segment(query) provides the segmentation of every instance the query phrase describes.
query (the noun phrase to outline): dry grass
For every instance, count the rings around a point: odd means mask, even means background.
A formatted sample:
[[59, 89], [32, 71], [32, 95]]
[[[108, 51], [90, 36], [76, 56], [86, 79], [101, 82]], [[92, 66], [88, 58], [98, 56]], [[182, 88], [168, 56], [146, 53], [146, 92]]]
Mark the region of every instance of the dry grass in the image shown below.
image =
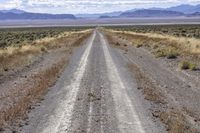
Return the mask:
[[[0, 127], [6, 126], [7, 124], [7, 122], [14, 121], [16, 118], [23, 117], [25, 116], [28, 110], [33, 103], [34, 103], [47, 91], [48, 87], [54, 84], [64, 65], [65, 63], [66, 65], [66, 60], [67, 59], [63, 58], [56, 62], [46, 69], [44, 69], [32, 75], [29, 78], [26, 82], [18, 86], [16, 86], [16, 90], [13, 91], [15, 92], [8, 93], [6, 96], [4, 93], [4, 97], [1, 101], [6, 103], [9, 102], [9, 104], [4, 106], [0, 111]], [[34, 81], [34, 83], [32, 86], [28, 85], [30, 81]]]
[[14, 69], [18, 66], [22, 66], [22, 64], [26, 62], [30, 62], [34, 56], [38, 55], [38, 53], [42, 53], [51, 52], [60, 49], [64, 52], [59, 58], [51, 63], [46, 64], [47, 67], [43, 67], [27, 77], [25, 81], [19, 84], [15, 84], [14, 88], [11, 87], [11, 91], [6, 92], [5, 94], [1, 93], [0, 96], [1, 103], [0, 112], [0, 129], [9, 125], [16, 120], [25, 116], [33, 103], [37, 102], [44, 94], [48, 90], [49, 86], [53, 85], [63, 69], [67, 61], [67, 54], [71, 53], [72, 48], [80, 45], [87, 37], [91, 35], [91, 31], [82, 31], [84, 32], [70, 33], [72, 34], [62, 35], [57, 38], [46, 39], [40, 40], [31, 45], [25, 45], [21, 47], [10, 47], [1, 50], [0, 59], [0, 66], [3, 71], [7, 69]]
[[176, 59], [177, 57], [181, 57], [181, 60], [190, 60], [190, 64], [195, 64], [195, 66], [191, 69], [189, 70], [194, 70], [193, 68], [197, 69], [200, 64], [200, 39], [191, 38], [183, 37], [177, 37], [168, 35], [164, 35], [152, 33], [139, 33], [122, 31], [106, 30], [107, 34], [113, 36], [111, 35], [115, 35], [129, 41], [130, 42], [137, 48], [143, 47], [151, 51], [157, 58], [162, 57], [164, 57], [168, 59]]
[[140, 89], [143, 93], [145, 97], [145, 99], [150, 101], [156, 104], [159, 107], [156, 107], [152, 113], [153, 116], [160, 119], [160, 121], [166, 125], [166, 128], [168, 132], [173, 133], [195, 133], [199, 132], [194, 128], [187, 119], [183, 112], [180, 110], [178, 106], [174, 106], [169, 103], [167, 99], [162, 92], [163, 92], [158, 86], [147, 77], [141, 71], [136, 65], [132, 64], [128, 66], [133, 73], [136, 78], [138, 86], [139, 86], [138, 89]]
[[[0, 50], [0, 74], [4, 72], [15, 68], [18, 67], [31, 64], [32, 58], [37, 55], [43, 53], [48, 52], [46, 51], [50, 50], [63, 47], [68, 47], [72, 45], [74, 45], [74, 46], [78, 44], [85, 38], [90, 35], [91, 31], [89, 30], [84, 30], [86, 31], [74, 32], [65, 32], [61, 34], [58, 37], [54, 38], [56, 37], [49, 38], [49, 37], [37, 40], [29, 44], [25, 44], [19, 47], [14, 47], [12, 46], [1, 49]], [[76, 42], [73, 41], [78, 41]]]
[[167, 129], [169, 132], [170, 133], [198, 133], [198, 131], [194, 128], [189, 123], [186, 119], [184, 115], [178, 110], [172, 110], [168, 111], [164, 110], [162, 112], [158, 112], [158, 116], [163, 123], [167, 125]]
[[189, 69], [194, 71], [197, 70], [197, 65], [188, 61], [182, 61], [180, 64], [180, 69], [184, 70]]
[[165, 98], [165, 97], [161, 92], [161, 90], [154, 84], [156, 83], [151, 82], [151, 80], [146, 77], [136, 65], [132, 64], [128, 66], [132, 72], [133, 72], [136, 77], [137, 82], [138, 86], [138, 89], [143, 91], [144, 95], [145, 95], [145, 99], [153, 102], [159, 104], [164, 104], [166, 103]]
[[18, 47], [7, 47], [6, 49], [0, 50], [0, 73], [4, 72], [5, 71], [9, 71], [7, 70], [13, 69], [22, 65], [22, 64], [25, 65], [29, 64], [33, 56], [33, 55], [37, 54], [41, 52], [41, 47], [32, 46], [30, 45], [24, 45], [26, 46]]
[[199, 39], [191, 38], [181, 37], [177, 37], [166, 35], [157, 34], [153, 33], [142, 33], [119, 31], [111, 31], [112, 33], [116, 33], [122, 35], [122, 36], [125, 35], [131, 39], [132, 39], [133, 44], [137, 45], [138, 44], [149, 45], [151, 47], [157, 45], [161, 46], [160, 45], [169, 47], [169, 46], [179, 50], [183, 53], [198, 54], [200, 53], [200, 41]]

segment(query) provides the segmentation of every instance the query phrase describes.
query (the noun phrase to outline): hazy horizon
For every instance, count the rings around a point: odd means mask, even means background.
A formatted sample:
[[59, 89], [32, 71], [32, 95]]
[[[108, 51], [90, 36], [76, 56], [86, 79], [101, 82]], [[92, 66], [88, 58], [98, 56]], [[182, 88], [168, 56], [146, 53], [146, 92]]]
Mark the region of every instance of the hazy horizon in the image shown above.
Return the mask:
[[94, 1], [90, 0], [56, 0], [58, 1], [52, 0], [0, 0], [0, 10], [17, 9], [19, 9], [31, 12], [43, 13], [64, 14], [62, 13], [73, 14], [82, 14], [89, 13], [87, 14], [96, 13], [102, 13], [119, 11], [123, 11], [132, 9], [145, 8], [149, 8], [156, 7], [165, 8], [178, 5], [185, 4], [195, 5], [200, 4], [200, 0], [127, 0], [123, 1], [119, 0], [112, 0], [108, 1], [104, 0], [98, 0]]

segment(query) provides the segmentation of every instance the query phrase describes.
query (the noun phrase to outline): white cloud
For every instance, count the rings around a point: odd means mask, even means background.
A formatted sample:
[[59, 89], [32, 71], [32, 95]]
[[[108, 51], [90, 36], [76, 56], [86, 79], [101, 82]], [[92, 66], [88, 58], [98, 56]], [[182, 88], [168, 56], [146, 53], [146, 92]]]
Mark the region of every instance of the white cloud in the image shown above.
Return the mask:
[[0, 7], [1, 9], [5, 9], [16, 8], [21, 6], [22, 2], [21, 0], [7, 0], [9, 1], [1, 2], [0, 0], [1, 4], [0, 2]]
[[200, 3], [200, 0], [188, 0], [189, 3]]
[[0, 8], [6, 9], [9, 8], [19, 8], [35, 12], [40, 12], [61, 13], [77, 13], [98, 12], [106, 12], [124, 10], [136, 8], [140, 8], [159, 7], [167, 7], [176, 5], [181, 4], [188, 4], [188, 3], [192, 4], [200, 2], [200, 0], [0, 0]]
[[97, 1], [91, 0], [57, 0], [59, 1], [51, 0], [28, 0], [27, 4], [30, 5], [55, 5], [62, 6], [70, 4], [88, 5], [104, 5], [108, 4], [112, 5], [127, 4], [157, 4], [172, 3], [176, 3], [180, 1], [177, 0], [123, 0], [125, 1], [119, 0], [109, 0], [111, 1], [103, 0], [95, 0]]

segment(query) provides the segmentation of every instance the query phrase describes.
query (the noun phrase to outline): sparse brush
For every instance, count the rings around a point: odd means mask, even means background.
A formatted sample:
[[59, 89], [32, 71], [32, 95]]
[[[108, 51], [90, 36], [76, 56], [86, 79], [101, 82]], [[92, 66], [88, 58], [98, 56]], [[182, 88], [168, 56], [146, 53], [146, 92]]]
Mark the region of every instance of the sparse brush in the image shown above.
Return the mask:
[[182, 61], [180, 64], [180, 69], [185, 70], [189, 69], [195, 71], [193, 70], [197, 70], [197, 65], [188, 61]]
[[43, 52], [47, 52], [47, 48], [43, 46], [41, 48], [42, 53]]
[[169, 51], [167, 54], [167, 59], [176, 59], [179, 54], [175, 51]]
[[154, 54], [156, 58], [162, 57], [166, 57], [166, 53], [165, 50], [161, 49], [158, 50], [152, 53]]
[[136, 44], [136, 48], [139, 48], [143, 46], [143, 44]]
[[118, 42], [117, 41], [115, 45], [117, 46], [120, 46], [120, 43]]

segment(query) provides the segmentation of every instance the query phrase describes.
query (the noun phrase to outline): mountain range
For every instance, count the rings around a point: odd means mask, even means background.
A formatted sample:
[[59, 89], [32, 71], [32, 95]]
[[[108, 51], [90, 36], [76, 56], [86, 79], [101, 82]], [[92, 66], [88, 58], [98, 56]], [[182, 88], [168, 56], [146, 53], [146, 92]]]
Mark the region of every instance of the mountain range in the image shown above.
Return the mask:
[[164, 17], [162, 16], [169, 17], [175, 17], [184, 16], [184, 13], [179, 12], [175, 11], [159, 10], [152, 10], [148, 9], [144, 9], [142, 10], [137, 10], [133, 12], [125, 12], [120, 15], [120, 17]]
[[188, 5], [184, 4], [182, 5], [177, 6], [168, 8], [164, 9], [166, 10], [174, 11], [181, 12], [182, 12], [186, 14], [191, 14], [196, 12], [200, 12], [200, 4], [198, 5]]
[[15, 20], [20, 19], [18, 20], [27, 19], [67, 19], [86, 18], [102, 18], [100, 19], [107, 18], [112, 18], [131, 17], [184, 17], [200, 17], [200, 4], [198, 5], [189, 5], [183, 4], [185, 5], [181, 5], [167, 8], [158, 8], [140, 9], [135, 9], [129, 10], [122, 12], [123, 11], [105, 13], [93, 14], [78, 14], [74, 15], [70, 14], [58, 14], [38, 13], [32, 13], [17, 9], [5, 10], [0, 10], [0, 20]]
[[76, 19], [76, 17], [74, 15], [70, 14], [55, 14], [39, 13], [32, 13], [21, 10], [16, 9], [13, 9], [9, 10], [0, 10], [0, 20], [25, 20], [30, 19], [28, 20], [43, 19]]

